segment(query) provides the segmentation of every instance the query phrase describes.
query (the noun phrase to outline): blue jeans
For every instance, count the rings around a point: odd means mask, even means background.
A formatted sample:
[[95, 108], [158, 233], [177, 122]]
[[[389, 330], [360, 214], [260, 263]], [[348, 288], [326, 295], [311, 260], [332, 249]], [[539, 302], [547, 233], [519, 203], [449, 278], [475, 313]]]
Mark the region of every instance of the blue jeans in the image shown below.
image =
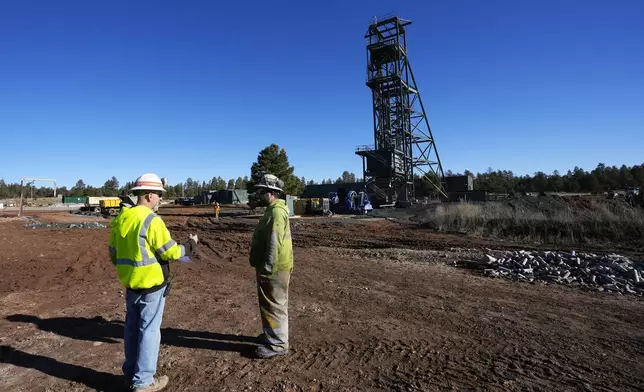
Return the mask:
[[165, 301], [164, 293], [166, 289], [164, 288], [153, 293], [142, 295], [134, 293], [128, 290], [126, 296], [126, 315], [124, 335], [124, 341], [125, 361], [122, 368], [124, 374], [134, 387], [143, 387], [151, 385], [156, 371], [161, 335], [160, 329]]

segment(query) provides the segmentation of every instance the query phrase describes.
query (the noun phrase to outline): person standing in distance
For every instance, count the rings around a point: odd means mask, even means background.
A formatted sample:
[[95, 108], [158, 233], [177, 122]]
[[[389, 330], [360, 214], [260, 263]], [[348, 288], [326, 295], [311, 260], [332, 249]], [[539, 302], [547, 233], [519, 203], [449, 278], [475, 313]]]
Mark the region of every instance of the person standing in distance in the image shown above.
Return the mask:
[[161, 391], [169, 382], [168, 376], [155, 377], [156, 372], [161, 333], [160, 329], [166, 293], [169, 289], [169, 261], [177, 260], [188, 261], [199, 240], [196, 235], [190, 235], [190, 239], [184, 244], [178, 244], [172, 238], [162, 219], [154, 213], [159, 205], [164, 190], [162, 180], [156, 174], [148, 173], [137, 178], [135, 185], [131, 190], [137, 198], [137, 205], [130, 208], [124, 206], [118, 216], [114, 218], [110, 224], [109, 254], [121, 283], [126, 289], [126, 316], [124, 334], [125, 361], [122, 368], [128, 386], [136, 392], [146, 392]]
[[263, 330], [258, 339], [261, 344], [256, 350], [255, 354], [259, 358], [264, 359], [287, 354], [289, 350], [288, 305], [288, 291], [291, 273], [293, 269], [293, 252], [289, 216], [289, 211], [284, 200], [280, 199], [279, 195], [283, 192], [284, 183], [274, 175], [265, 174], [256, 186], [261, 204], [267, 207], [255, 230], [251, 243], [250, 264], [256, 271], [257, 289], [260, 314]]

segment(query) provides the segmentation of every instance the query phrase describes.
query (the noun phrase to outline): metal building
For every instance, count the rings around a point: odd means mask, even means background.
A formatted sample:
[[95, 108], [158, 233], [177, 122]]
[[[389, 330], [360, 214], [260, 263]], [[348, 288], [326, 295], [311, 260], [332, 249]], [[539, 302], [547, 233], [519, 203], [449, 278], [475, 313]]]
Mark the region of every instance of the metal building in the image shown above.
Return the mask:
[[249, 202], [247, 190], [229, 189], [227, 190], [213, 190], [203, 191], [201, 198], [201, 204], [212, 204], [218, 202], [221, 204], [244, 204]]
[[449, 176], [445, 177], [445, 183], [447, 187], [447, 192], [464, 192], [473, 190], [473, 176], [468, 174], [468, 175]]
[[370, 190], [374, 192], [380, 204], [397, 203], [409, 203], [414, 196], [414, 168], [422, 176], [426, 176], [440, 195], [447, 197], [442, 185], [444, 174], [429, 124], [407, 54], [406, 27], [412, 22], [394, 16], [381, 20], [376, 20], [370, 25], [365, 37], [367, 41], [367, 85], [372, 92], [374, 131], [374, 145], [358, 146], [355, 153], [363, 158], [363, 175]]

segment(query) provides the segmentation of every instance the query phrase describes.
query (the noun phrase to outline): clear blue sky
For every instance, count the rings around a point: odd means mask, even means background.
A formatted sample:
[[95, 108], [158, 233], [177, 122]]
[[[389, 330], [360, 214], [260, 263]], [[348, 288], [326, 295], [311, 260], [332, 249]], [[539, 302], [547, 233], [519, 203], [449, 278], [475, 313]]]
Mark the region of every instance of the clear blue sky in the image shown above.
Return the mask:
[[246, 175], [259, 150], [273, 142], [285, 148], [298, 176], [319, 180], [339, 176], [344, 169], [360, 173], [361, 159], [353, 154], [356, 145], [372, 143], [371, 93], [365, 85], [365, 32], [373, 16], [395, 12], [414, 23], [408, 28], [409, 55], [445, 169], [483, 171], [488, 168], [513, 170], [516, 174], [563, 171], [577, 165], [590, 170], [600, 161], [608, 165], [641, 164], [644, 159], [644, 1], [533, 0], [367, 1], [65, 1], [20, 1], [0, 2], [0, 177], [11, 183], [24, 176], [54, 177], [69, 187], [79, 178], [98, 187], [113, 174], [123, 183], [148, 170], [169, 177], [171, 184], [191, 178], [208, 181], [213, 175], [227, 178]]

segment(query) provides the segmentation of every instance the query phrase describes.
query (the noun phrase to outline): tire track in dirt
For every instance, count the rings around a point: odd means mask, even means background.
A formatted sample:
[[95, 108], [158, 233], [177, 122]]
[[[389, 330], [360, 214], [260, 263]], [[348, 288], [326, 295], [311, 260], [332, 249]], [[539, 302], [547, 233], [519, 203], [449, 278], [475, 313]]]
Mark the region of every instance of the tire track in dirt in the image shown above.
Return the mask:
[[[237, 383], [241, 380], [249, 385], [264, 380], [269, 376], [301, 383], [305, 380], [326, 379], [328, 383], [330, 375], [342, 375], [336, 382], [349, 385], [357, 373], [375, 374], [371, 380], [362, 380], [369, 386], [378, 389], [401, 391], [431, 390], [439, 387], [466, 386], [474, 388], [484, 383], [499, 390], [521, 390], [527, 385], [532, 385], [537, 390], [554, 390], [564, 385], [572, 389], [610, 392], [614, 391], [637, 390], [644, 381], [644, 376], [622, 375], [624, 380], [633, 380], [620, 385], [604, 385], [602, 379], [607, 370], [588, 364], [579, 364], [562, 354], [557, 358], [541, 356], [514, 345], [493, 348], [494, 353], [482, 352], [477, 345], [463, 343], [458, 349], [445, 351], [446, 346], [435, 341], [423, 340], [387, 340], [371, 339], [366, 341], [356, 340], [347, 340], [335, 343], [302, 344], [292, 349], [290, 355], [267, 362], [239, 358], [218, 362], [217, 382], [223, 385]], [[620, 369], [612, 369], [620, 373]]]

